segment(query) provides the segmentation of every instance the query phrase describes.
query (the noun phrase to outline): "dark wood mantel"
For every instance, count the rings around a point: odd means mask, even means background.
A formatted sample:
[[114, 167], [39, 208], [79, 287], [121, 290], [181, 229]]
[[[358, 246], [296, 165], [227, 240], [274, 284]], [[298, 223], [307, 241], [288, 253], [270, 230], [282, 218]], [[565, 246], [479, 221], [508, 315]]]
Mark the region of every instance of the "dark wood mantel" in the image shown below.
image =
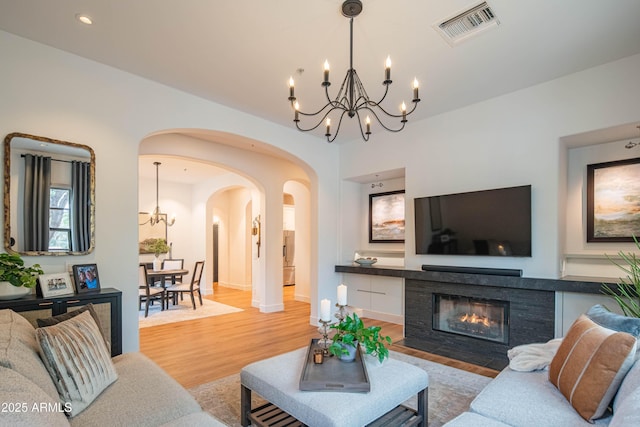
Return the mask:
[[[613, 280], [581, 277], [577, 278], [548, 279], [501, 275], [496, 269], [464, 268], [451, 272], [449, 266], [439, 271], [408, 270], [402, 267], [341, 265], [335, 265], [335, 272], [404, 278], [405, 290], [405, 338], [402, 343], [407, 346], [499, 370], [508, 365], [507, 350], [515, 346], [535, 342], [546, 342], [554, 337], [555, 313], [555, 292], [565, 292], [592, 294], [601, 294], [602, 283], [613, 284]], [[433, 303], [435, 294], [442, 294], [503, 301], [509, 304], [509, 339], [507, 343], [486, 342], [473, 337], [465, 337], [434, 329], [432, 323]]]
[[401, 277], [406, 279], [465, 284], [481, 286], [501, 287], [534, 290], [596, 294], [601, 294], [602, 283], [615, 284], [615, 280], [608, 278], [584, 277], [575, 277], [569, 276], [558, 279], [532, 278], [470, 273], [460, 273], [414, 270], [408, 270], [402, 267], [377, 266], [335, 265], [335, 272], [394, 277]]

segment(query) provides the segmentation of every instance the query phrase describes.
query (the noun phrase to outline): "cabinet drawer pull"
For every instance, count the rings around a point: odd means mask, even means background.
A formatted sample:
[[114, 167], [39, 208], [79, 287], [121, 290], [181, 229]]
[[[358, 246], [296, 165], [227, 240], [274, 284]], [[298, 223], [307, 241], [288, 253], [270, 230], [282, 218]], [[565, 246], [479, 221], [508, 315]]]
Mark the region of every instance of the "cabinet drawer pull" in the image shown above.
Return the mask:
[[80, 302], [80, 300], [71, 300], [67, 301], [67, 304], [74, 304]]
[[357, 292], [371, 293], [373, 294], [386, 295], [386, 293], [384, 292], [371, 291], [369, 290], [357, 289]]
[[37, 305], [42, 306], [48, 306], [53, 305], [53, 302], [42, 302], [44, 303], [40, 303]]

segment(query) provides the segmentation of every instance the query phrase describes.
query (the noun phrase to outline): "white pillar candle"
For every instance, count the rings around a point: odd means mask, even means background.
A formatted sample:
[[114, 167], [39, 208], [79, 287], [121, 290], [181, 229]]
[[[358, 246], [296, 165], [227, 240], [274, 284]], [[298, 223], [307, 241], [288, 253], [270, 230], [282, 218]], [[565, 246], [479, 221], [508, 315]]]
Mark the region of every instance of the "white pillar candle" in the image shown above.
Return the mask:
[[337, 288], [337, 301], [338, 305], [342, 305], [343, 306], [347, 305], [347, 288], [344, 284], [340, 284]]
[[327, 322], [330, 321], [330, 317], [331, 303], [329, 299], [323, 299], [322, 301], [321, 299], [320, 315], [320, 319]]

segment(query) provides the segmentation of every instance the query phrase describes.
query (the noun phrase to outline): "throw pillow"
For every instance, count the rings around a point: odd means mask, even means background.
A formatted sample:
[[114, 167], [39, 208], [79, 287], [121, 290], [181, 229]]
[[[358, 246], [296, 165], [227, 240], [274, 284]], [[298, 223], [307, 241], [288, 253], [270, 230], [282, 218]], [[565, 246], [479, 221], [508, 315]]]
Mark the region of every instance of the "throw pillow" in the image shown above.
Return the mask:
[[626, 332], [631, 334], [640, 339], [640, 318], [629, 317], [612, 312], [608, 310], [602, 305], [598, 304], [589, 309], [586, 314], [590, 319], [599, 325], [612, 330], [620, 332]]
[[617, 332], [600, 326], [592, 321], [585, 315], [581, 315], [570, 328], [557, 351], [549, 366], [549, 379], [559, 390], [582, 417], [590, 422], [604, 415], [622, 380], [634, 362], [637, 342], [636, 338], [626, 332]]
[[68, 415], [73, 416], [77, 415], [89, 406], [98, 395], [117, 379], [117, 374], [104, 340], [95, 322], [87, 310], [78, 315], [55, 325], [37, 329], [36, 336], [40, 345], [41, 356], [46, 367], [57, 388], [61, 401], [66, 408], [71, 407]]
[[42, 318], [36, 319], [38, 327], [44, 327], [51, 326], [72, 318], [80, 314], [85, 311], [89, 311], [91, 315], [99, 329], [101, 334], [103, 337], [108, 349], [111, 350], [110, 337], [106, 334], [101, 325], [101, 323], [97, 313], [92, 303], [90, 303], [76, 310], [69, 311], [65, 313], [55, 316], [47, 318]]

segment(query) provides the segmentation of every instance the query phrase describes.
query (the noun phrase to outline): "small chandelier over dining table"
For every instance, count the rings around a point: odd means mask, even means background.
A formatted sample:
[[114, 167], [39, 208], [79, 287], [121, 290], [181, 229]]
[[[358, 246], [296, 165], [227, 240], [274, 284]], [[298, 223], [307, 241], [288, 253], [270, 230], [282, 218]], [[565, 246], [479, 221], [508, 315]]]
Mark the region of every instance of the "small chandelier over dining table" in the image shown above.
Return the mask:
[[[391, 59], [387, 57], [385, 68], [385, 78], [382, 83], [385, 87], [383, 96], [376, 102], [370, 99], [353, 66], [353, 19], [362, 12], [363, 6], [361, 0], [345, 0], [342, 5], [342, 14], [350, 20], [350, 64], [340, 89], [333, 101], [330, 97], [328, 89], [331, 84], [329, 80], [329, 63], [325, 60], [324, 67], [324, 78], [322, 85], [325, 91], [327, 102], [321, 109], [314, 113], [305, 113], [300, 110], [300, 105], [295, 95], [293, 76], [289, 80], [289, 100], [294, 111], [294, 122], [300, 131], [313, 131], [324, 122], [326, 127], [325, 135], [328, 142], [333, 142], [338, 135], [345, 113], [350, 118], [356, 117], [363, 140], [368, 141], [371, 133], [372, 116], [378, 124], [388, 131], [393, 132], [399, 132], [404, 129], [407, 120], [407, 116], [414, 112], [419, 101], [417, 78], [413, 82], [413, 106], [409, 112], [404, 101], [400, 107], [400, 114], [394, 114], [387, 111], [380, 105], [386, 97], [391, 83]], [[308, 128], [300, 127], [300, 116], [315, 117], [314, 121], [320, 118], [314, 125]], [[339, 118], [332, 136], [331, 129], [332, 124], [330, 114], [338, 109]], [[397, 127], [385, 123], [383, 120], [400, 119]], [[364, 129], [361, 115], [366, 112], [368, 113], [364, 119]]]
[[172, 226], [175, 222], [175, 215], [172, 215], [171, 219], [167, 221], [167, 215], [161, 212], [159, 205], [159, 167], [161, 163], [157, 161], [153, 163], [156, 167], [156, 206], [153, 212], [150, 216], [148, 220], [138, 225], [144, 225], [148, 223], [153, 226], [162, 222], [168, 226]]

